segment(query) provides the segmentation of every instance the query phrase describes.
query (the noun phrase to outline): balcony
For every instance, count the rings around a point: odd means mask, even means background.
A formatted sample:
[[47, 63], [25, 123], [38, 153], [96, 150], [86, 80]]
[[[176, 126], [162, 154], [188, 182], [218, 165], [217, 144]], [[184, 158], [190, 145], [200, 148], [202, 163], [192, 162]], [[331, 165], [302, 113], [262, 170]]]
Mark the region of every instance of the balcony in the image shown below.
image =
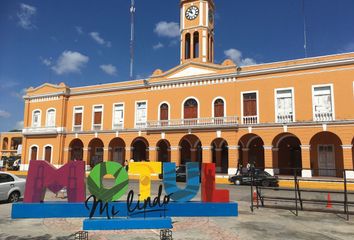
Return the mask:
[[294, 119], [293, 114], [288, 114], [284, 115], [278, 115], [277, 118], [277, 123], [290, 123], [294, 121]]
[[230, 127], [234, 127], [238, 126], [238, 117], [236, 116], [228, 116], [230, 117], [210, 118], [206, 118], [184, 119], [165, 120], [157, 121], [149, 121], [146, 123], [135, 124], [137, 128], [145, 128], [149, 130], [160, 129], [184, 129], [199, 128]]
[[333, 113], [331, 112], [325, 112], [319, 113], [319, 112], [314, 114], [314, 121], [319, 122], [333, 121], [334, 120]]
[[124, 129], [124, 124], [122, 123], [116, 123], [114, 124], [113, 125], [113, 130], [120, 130]]
[[251, 125], [258, 124], [258, 116], [244, 116], [243, 119], [243, 124], [247, 125]]
[[65, 128], [61, 127], [57, 127], [53, 126], [55, 127], [33, 127], [25, 128], [22, 130], [22, 134], [25, 136], [42, 135], [55, 135], [66, 132], [65, 131]]
[[93, 124], [92, 129], [94, 131], [98, 131], [102, 130], [102, 124]]

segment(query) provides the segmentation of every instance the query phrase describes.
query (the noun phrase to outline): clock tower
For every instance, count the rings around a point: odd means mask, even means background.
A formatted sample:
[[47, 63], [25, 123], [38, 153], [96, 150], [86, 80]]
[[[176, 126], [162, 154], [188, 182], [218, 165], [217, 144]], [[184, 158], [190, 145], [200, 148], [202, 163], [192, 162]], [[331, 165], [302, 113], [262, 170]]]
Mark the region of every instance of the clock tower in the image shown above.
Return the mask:
[[213, 0], [181, 0], [180, 6], [181, 10], [181, 63], [185, 63], [191, 61], [195, 62], [208, 63], [214, 63], [214, 16], [215, 6]]

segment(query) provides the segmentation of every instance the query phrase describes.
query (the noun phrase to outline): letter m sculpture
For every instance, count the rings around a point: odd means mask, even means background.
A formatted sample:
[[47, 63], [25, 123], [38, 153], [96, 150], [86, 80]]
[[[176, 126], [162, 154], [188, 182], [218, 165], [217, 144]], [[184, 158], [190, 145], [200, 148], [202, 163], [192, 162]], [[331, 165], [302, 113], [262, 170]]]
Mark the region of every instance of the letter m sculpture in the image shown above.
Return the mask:
[[66, 188], [67, 190], [68, 202], [85, 202], [85, 161], [72, 161], [66, 164], [58, 169], [49, 163], [45, 161], [39, 160], [31, 160], [30, 163], [29, 170], [26, 182], [26, 186], [24, 198], [24, 203], [38, 203], [44, 201], [45, 193], [47, 188], [51, 191], [55, 193], [59, 192], [61, 189]]

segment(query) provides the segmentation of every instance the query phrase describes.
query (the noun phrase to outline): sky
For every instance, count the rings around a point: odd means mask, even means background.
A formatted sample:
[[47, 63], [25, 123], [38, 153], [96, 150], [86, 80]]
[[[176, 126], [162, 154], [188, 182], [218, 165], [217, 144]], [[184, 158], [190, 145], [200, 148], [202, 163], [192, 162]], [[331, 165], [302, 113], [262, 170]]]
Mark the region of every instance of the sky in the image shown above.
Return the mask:
[[[129, 80], [130, 0], [4, 0], [0, 0], [0, 132], [23, 127], [23, 97], [26, 88], [39, 86], [46, 82], [56, 84], [63, 82], [72, 87]], [[257, 64], [301, 58], [305, 57], [304, 47], [303, 1], [305, 5], [307, 35], [308, 57], [342, 53], [354, 51], [354, 0], [215, 0], [216, 4], [215, 31], [215, 62], [220, 63], [227, 58], [231, 58], [239, 65]], [[136, 32], [134, 76], [137, 79], [149, 77], [156, 68], [167, 70], [179, 64], [179, 0], [136, 0]]]

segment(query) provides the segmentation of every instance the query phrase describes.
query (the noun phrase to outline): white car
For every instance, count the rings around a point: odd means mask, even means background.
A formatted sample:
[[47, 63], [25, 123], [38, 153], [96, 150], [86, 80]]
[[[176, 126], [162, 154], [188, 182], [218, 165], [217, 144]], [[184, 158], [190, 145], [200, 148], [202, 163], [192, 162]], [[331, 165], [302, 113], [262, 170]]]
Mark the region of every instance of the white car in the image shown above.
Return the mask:
[[0, 172], [0, 201], [16, 202], [23, 198], [26, 180], [18, 177], [10, 173], [2, 172]]

